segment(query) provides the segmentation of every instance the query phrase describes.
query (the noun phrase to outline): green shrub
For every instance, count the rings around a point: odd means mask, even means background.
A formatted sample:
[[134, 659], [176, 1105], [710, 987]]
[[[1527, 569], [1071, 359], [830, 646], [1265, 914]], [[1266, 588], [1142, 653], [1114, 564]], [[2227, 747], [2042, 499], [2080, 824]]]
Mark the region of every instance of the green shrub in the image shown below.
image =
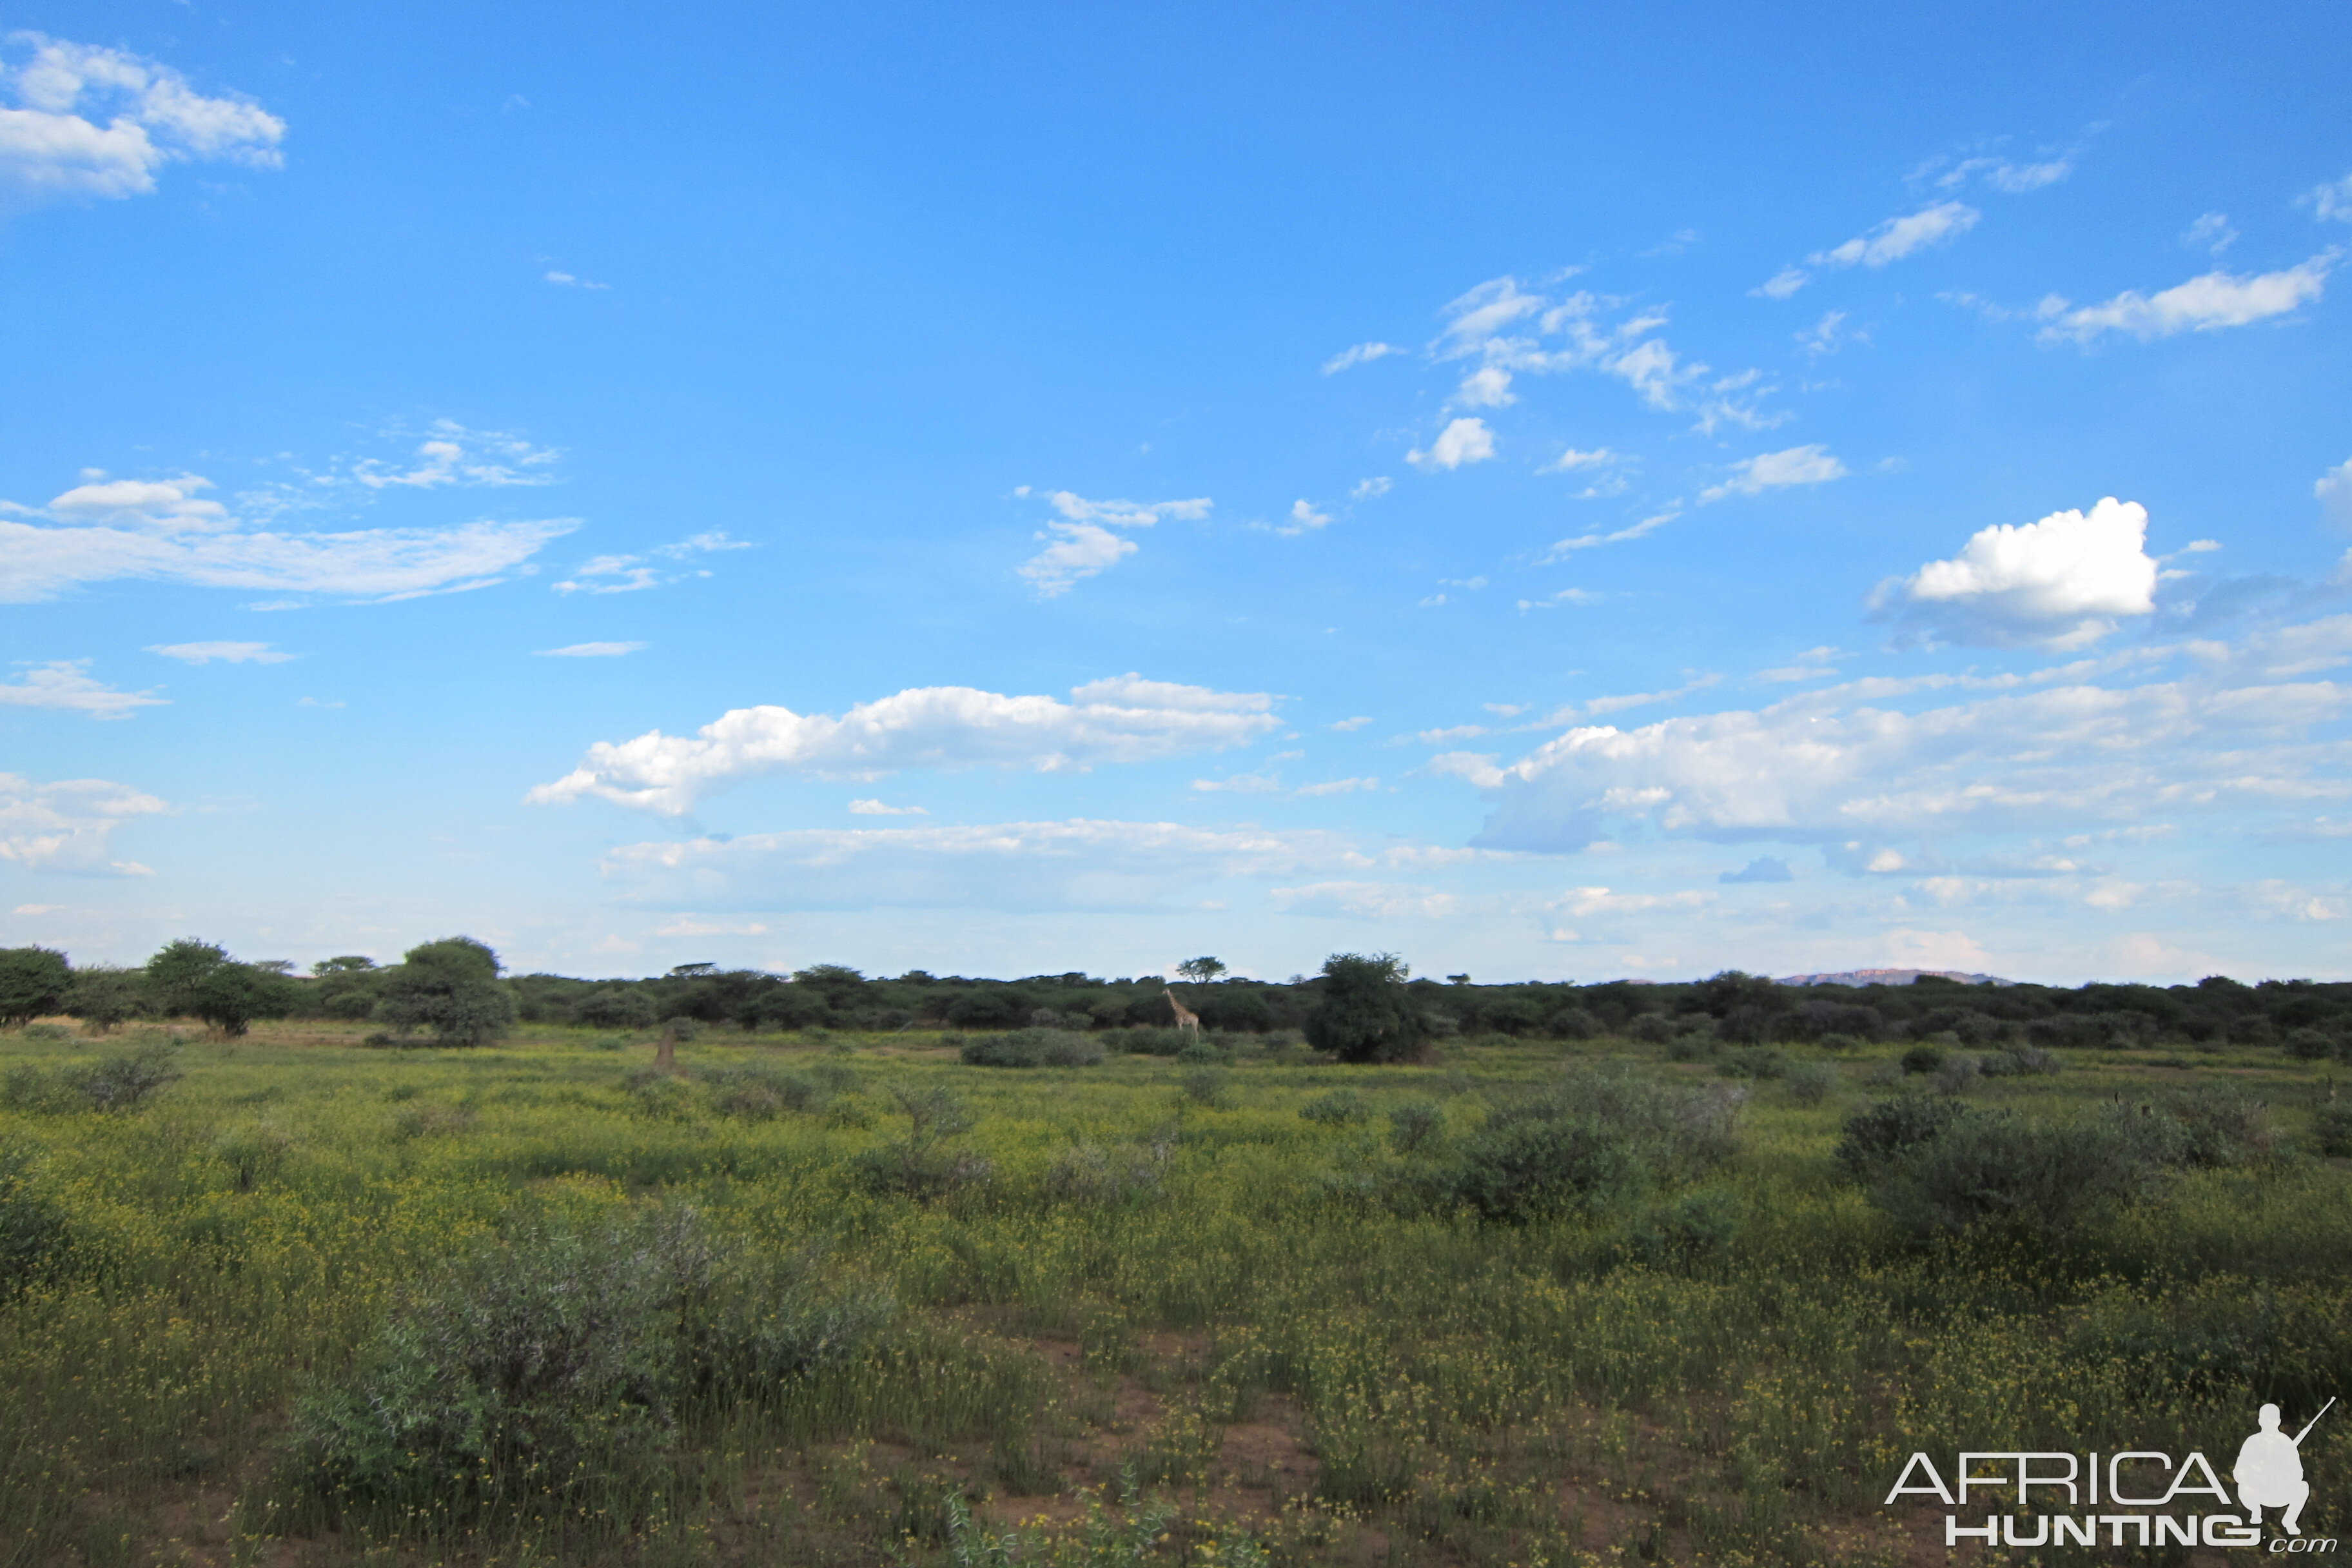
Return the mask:
[[1906, 1050], [1900, 1059], [1901, 1069], [1906, 1074], [1921, 1075], [1933, 1074], [1944, 1065], [1947, 1054], [1940, 1047], [1930, 1044], [1923, 1044]]
[[1491, 1107], [1486, 1125], [1460, 1144], [1454, 1159], [1434, 1179], [1439, 1200], [1493, 1220], [1517, 1222], [1610, 1201], [1714, 1169], [1737, 1150], [1737, 1114], [1745, 1092], [1727, 1089], [1691, 1091], [1638, 1080], [1621, 1073], [1579, 1073], [1549, 1090]]
[[1145, 1026], [1104, 1030], [1098, 1037], [1108, 1049], [1127, 1054], [1163, 1057], [1175, 1057], [1195, 1039], [1191, 1032], [1171, 1027]]
[[1787, 1076], [1791, 1064], [1786, 1054], [1776, 1047], [1769, 1046], [1752, 1046], [1733, 1048], [1718, 1064], [1717, 1070], [1724, 1077], [1761, 1080], [1778, 1079]]
[[2317, 1152], [2327, 1157], [2352, 1157], [2352, 1105], [2326, 1104], [2318, 1108], [2314, 1116], [2314, 1141]]
[[1981, 1069], [1978, 1058], [1970, 1056], [1955, 1054], [1948, 1057], [1937, 1068], [1935, 1075], [1937, 1088], [1946, 1095], [1961, 1094], [1975, 1086]]
[[1662, 1014], [1643, 1014], [1631, 1020], [1622, 1030], [1626, 1037], [1647, 1044], [1665, 1044], [1675, 1034], [1674, 1025]]
[[572, 1015], [576, 1021], [586, 1026], [608, 1030], [638, 1030], [650, 1027], [656, 1020], [656, 1007], [650, 997], [634, 986], [604, 985], [589, 993], [573, 1005]]
[[1792, 1066], [1786, 1071], [1785, 1083], [1790, 1098], [1794, 1103], [1808, 1107], [1820, 1105], [1842, 1085], [1842, 1079], [1835, 1067], [1821, 1062], [1801, 1062]]
[[110, 1054], [87, 1064], [46, 1069], [27, 1064], [12, 1068], [0, 1082], [0, 1104], [25, 1110], [51, 1113], [87, 1110], [110, 1112], [132, 1110], [182, 1077], [175, 1061], [179, 1047], [174, 1042], [157, 1040], [128, 1051]]
[[2225, 1168], [2258, 1163], [2275, 1156], [2283, 1142], [2266, 1103], [2229, 1087], [2203, 1087], [2176, 1091], [2151, 1102], [2153, 1111], [2172, 1121], [2180, 1130], [2176, 1151], [2168, 1162], [2193, 1168]]
[[1214, 1110], [1230, 1109], [1234, 1102], [1228, 1073], [1214, 1066], [1198, 1066], [1183, 1073], [1178, 1081], [1179, 1097], [1181, 1101]]
[[2022, 1047], [1996, 1053], [1983, 1058], [1979, 1065], [1982, 1074], [1990, 1078], [2056, 1074], [2063, 1068], [2061, 1058], [2052, 1050], [2037, 1047]]
[[596, 1226], [525, 1217], [405, 1296], [362, 1353], [350, 1382], [303, 1399], [295, 1415], [289, 1455], [293, 1478], [339, 1505], [385, 1503], [408, 1506], [495, 1501], [548, 1512], [566, 1510], [574, 1496], [627, 1496], [651, 1482], [672, 1441], [682, 1403], [707, 1391], [755, 1394], [838, 1358], [868, 1335], [890, 1310], [881, 1298], [824, 1296], [798, 1265], [767, 1263], [716, 1247], [692, 1210], [679, 1207]]
[[1986, 1228], [2045, 1238], [2079, 1228], [2151, 1187], [2162, 1169], [2109, 1123], [2099, 1120], [2056, 1121], [1998, 1112], [1979, 1112], [1955, 1121], [1895, 1163], [1873, 1194], [1874, 1200], [1916, 1237]]
[[988, 1183], [993, 1177], [992, 1163], [972, 1152], [951, 1147], [951, 1142], [975, 1125], [975, 1114], [944, 1087], [919, 1089], [902, 1083], [890, 1086], [891, 1096], [909, 1120], [908, 1134], [863, 1152], [853, 1163], [853, 1175], [870, 1192], [929, 1199], [950, 1195]]
[[2326, 1059], [2335, 1053], [2335, 1042], [2325, 1033], [2315, 1027], [2301, 1027], [2291, 1030], [2281, 1043], [2285, 1053], [2297, 1059], [2310, 1061]]
[[789, 1110], [798, 1112], [820, 1110], [829, 1094], [814, 1078], [756, 1063], [739, 1067], [722, 1067], [702, 1069], [698, 1076], [709, 1093], [711, 1109], [719, 1115], [744, 1121], [765, 1121]]
[[1110, 1145], [1081, 1142], [1058, 1155], [1046, 1174], [1045, 1192], [1053, 1201], [1123, 1208], [1136, 1208], [1162, 1197], [1175, 1147], [1172, 1139], [1164, 1136], [1147, 1142]]
[[1443, 1134], [1445, 1118], [1443, 1108], [1437, 1102], [1423, 1100], [1411, 1101], [1393, 1107], [1389, 1113], [1391, 1146], [1400, 1154], [1412, 1154], [1421, 1152], [1433, 1146]]
[[1105, 1058], [1105, 1045], [1089, 1036], [1054, 1027], [1034, 1026], [1002, 1034], [984, 1035], [965, 1038], [959, 1055], [966, 1065], [1018, 1068], [1092, 1066]]
[[634, 1112], [658, 1120], [684, 1120], [691, 1117], [698, 1107], [694, 1092], [685, 1079], [649, 1066], [635, 1068], [624, 1079], [624, 1089]]
[[291, 1147], [291, 1138], [281, 1129], [265, 1121], [233, 1126], [213, 1140], [212, 1154], [228, 1167], [235, 1189], [241, 1193], [249, 1192], [281, 1167]]
[[1953, 1100], [1909, 1094], [1881, 1101], [1848, 1117], [1832, 1158], [1850, 1175], [1861, 1181], [1872, 1181], [1914, 1150], [1933, 1140], [1971, 1112], [1968, 1106]]
[[27, 1145], [9, 1140], [0, 1142], [0, 1292], [6, 1292], [48, 1277], [64, 1258], [70, 1242], [63, 1209], [42, 1190], [34, 1150]]
[[1741, 1202], [1733, 1193], [1713, 1189], [1686, 1194], [1667, 1202], [1645, 1204], [1634, 1211], [1622, 1234], [1622, 1249], [1633, 1259], [1653, 1267], [1685, 1266], [1719, 1255], [1729, 1246], [1744, 1218]]
[[1297, 1113], [1303, 1120], [1331, 1126], [1351, 1125], [1366, 1121], [1370, 1113], [1369, 1108], [1354, 1089], [1341, 1089], [1329, 1091], [1307, 1101]]

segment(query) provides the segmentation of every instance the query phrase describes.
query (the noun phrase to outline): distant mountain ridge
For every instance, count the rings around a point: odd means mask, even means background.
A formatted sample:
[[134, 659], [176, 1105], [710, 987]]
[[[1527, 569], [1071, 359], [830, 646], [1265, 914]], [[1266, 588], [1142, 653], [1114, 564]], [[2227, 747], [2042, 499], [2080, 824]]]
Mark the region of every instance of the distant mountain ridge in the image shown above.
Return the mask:
[[1901, 968], [1874, 968], [1843, 972], [1811, 973], [1778, 977], [1775, 983], [1789, 985], [1842, 984], [1850, 986], [1909, 984], [1925, 976], [1967, 984], [2013, 985], [2013, 981], [1985, 973]]

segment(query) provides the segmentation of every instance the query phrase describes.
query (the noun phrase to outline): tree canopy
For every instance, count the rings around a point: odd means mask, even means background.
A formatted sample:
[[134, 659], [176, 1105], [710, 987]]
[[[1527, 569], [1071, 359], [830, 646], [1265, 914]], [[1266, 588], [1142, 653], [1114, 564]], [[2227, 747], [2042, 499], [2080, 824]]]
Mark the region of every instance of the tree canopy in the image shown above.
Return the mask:
[[386, 975], [375, 1016], [399, 1031], [431, 1030], [436, 1045], [475, 1047], [500, 1036], [517, 1018], [517, 1003], [509, 986], [499, 978], [502, 965], [492, 949], [473, 938], [460, 936], [423, 943], [406, 952], [402, 964]]
[[1431, 1023], [1405, 984], [1411, 970], [1392, 953], [1331, 955], [1323, 966], [1319, 1003], [1305, 1026], [1308, 1043], [1350, 1062], [1394, 1062], [1416, 1059], [1432, 1030]]

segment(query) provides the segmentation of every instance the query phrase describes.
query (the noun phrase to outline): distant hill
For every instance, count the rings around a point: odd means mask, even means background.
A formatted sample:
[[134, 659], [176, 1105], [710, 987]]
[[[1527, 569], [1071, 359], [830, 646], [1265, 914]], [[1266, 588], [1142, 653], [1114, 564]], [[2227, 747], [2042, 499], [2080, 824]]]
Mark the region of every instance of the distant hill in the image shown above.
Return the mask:
[[1852, 986], [1879, 985], [1907, 985], [1921, 978], [1929, 977], [1966, 984], [2012, 985], [2015, 982], [1989, 974], [1946, 971], [1937, 971], [1906, 968], [1876, 968], [1843, 972], [1812, 973], [1779, 977], [1776, 983], [1790, 985], [1837, 984]]

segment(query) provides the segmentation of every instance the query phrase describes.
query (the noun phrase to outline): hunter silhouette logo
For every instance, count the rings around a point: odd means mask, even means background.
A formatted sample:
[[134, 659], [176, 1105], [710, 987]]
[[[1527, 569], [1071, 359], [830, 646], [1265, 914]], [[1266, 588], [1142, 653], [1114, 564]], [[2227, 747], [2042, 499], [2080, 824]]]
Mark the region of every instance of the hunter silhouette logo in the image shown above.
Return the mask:
[[2311, 1490], [2303, 1474], [2299, 1443], [2336, 1401], [2332, 1396], [2319, 1413], [2291, 1438], [2280, 1433], [2281, 1413], [2276, 1404], [2263, 1404], [2258, 1414], [2259, 1430], [2246, 1438], [2232, 1471], [2249, 1525], [2260, 1525], [2262, 1510], [2272, 1506], [2284, 1510], [2279, 1523], [2290, 1536], [2300, 1536], [2299, 1517]]
[[[2258, 1429], [2244, 1439], [2230, 1474], [2236, 1499], [2205, 1454], [2192, 1451], [2180, 1458], [2148, 1449], [2110, 1453], [2010, 1450], [1961, 1450], [1948, 1485], [1927, 1453], [1913, 1453], [1884, 1501], [1889, 1507], [1906, 1496], [1932, 1496], [1946, 1505], [1945, 1546], [1975, 1541], [1990, 1547], [2264, 1547], [2263, 1510], [2277, 1510], [2276, 1534], [2267, 1541], [2268, 1553], [2333, 1553], [2335, 1538], [2304, 1536], [2299, 1521], [2312, 1491], [2304, 1471], [2300, 1445], [2336, 1401], [2332, 1397], [2297, 1432], [2285, 1434], [2278, 1405], [2263, 1404], [2257, 1413]], [[2191, 1513], [2192, 1507], [2223, 1511]]]

